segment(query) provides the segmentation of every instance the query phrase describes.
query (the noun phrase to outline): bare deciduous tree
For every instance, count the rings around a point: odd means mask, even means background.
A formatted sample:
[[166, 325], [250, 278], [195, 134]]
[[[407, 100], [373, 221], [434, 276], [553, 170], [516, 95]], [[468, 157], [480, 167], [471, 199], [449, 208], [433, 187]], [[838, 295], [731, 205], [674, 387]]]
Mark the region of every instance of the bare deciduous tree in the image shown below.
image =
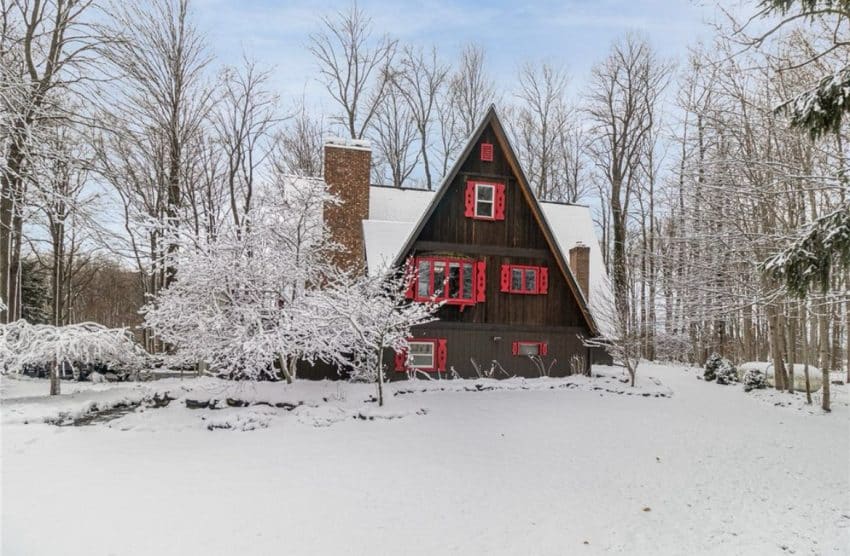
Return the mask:
[[268, 90], [269, 71], [260, 70], [255, 62], [245, 58], [241, 68], [225, 67], [220, 76], [219, 83], [221, 95], [216, 104], [213, 118], [218, 140], [224, 153], [225, 178], [229, 194], [231, 215], [238, 231], [246, 224], [244, 220], [249, 211], [254, 194], [254, 187], [257, 171], [271, 152], [272, 138], [275, 126], [279, 121], [277, 114], [277, 96]]
[[409, 107], [399, 91], [394, 86], [388, 92], [384, 101], [377, 112], [372, 133], [380, 159], [377, 168], [386, 167], [394, 187], [402, 187], [413, 171], [419, 158], [419, 151], [415, 150], [413, 143], [417, 135], [417, 128]]
[[310, 51], [316, 59], [321, 79], [330, 95], [342, 108], [343, 113], [335, 119], [353, 139], [363, 139], [382, 102], [391, 80], [389, 69], [395, 55], [396, 41], [384, 36], [376, 40], [372, 40], [372, 20], [354, 3], [347, 12], [338, 12], [333, 16], [322, 17], [323, 30], [310, 36]]
[[485, 62], [485, 51], [480, 45], [470, 44], [464, 47], [458, 67], [452, 75], [449, 81], [451, 105], [455, 114], [456, 122], [455, 132], [461, 141], [465, 140], [472, 132], [491, 104], [496, 101], [496, 89], [495, 84], [486, 71]]
[[407, 101], [412, 116], [416, 123], [420, 145], [420, 157], [422, 161], [426, 187], [432, 189], [432, 176], [431, 165], [428, 154], [430, 146], [429, 140], [436, 105], [439, 100], [441, 90], [448, 74], [448, 67], [439, 63], [436, 48], [432, 48], [429, 55], [425, 54], [423, 50], [405, 47], [401, 61], [401, 70], [394, 73], [395, 85]]
[[607, 59], [593, 68], [586, 109], [591, 125], [591, 137], [590, 152], [598, 169], [603, 175], [610, 192], [613, 252], [611, 263], [616, 304], [623, 313], [628, 311], [628, 282], [626, 252], [627, 224], [630, 205], [638, 184], [638, 171], [646, 140], [653, 126], [652, 114], [656, 111], [659, 98], [668, 81], [669, 68], [658, 59], [647, 40], [631, 34], [614, 44]]

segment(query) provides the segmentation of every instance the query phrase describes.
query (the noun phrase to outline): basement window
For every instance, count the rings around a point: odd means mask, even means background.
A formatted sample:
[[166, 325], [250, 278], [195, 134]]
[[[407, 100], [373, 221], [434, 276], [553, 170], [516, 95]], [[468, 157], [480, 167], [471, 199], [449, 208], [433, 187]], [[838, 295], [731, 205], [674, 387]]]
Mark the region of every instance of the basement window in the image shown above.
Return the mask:
[[401, 372], [415, 370], [429, 372], [440, 372], [445, 371], [447, 358], [447, 340], [443, 338], [408, 338], [407, 342], [408, 348], [396, 351], [395, 358], [395, 370]]
[[407, 363], [409, 367], [426, 370], [433, 370], [435, 366], [435, 343], [431, 341], [408, 341], [409, 349]]
[[534, 341], [519, 341], [513, 342], [512, 349], [513, 356], [542, 356], [547, 354], [548, 348], [547, 343]]

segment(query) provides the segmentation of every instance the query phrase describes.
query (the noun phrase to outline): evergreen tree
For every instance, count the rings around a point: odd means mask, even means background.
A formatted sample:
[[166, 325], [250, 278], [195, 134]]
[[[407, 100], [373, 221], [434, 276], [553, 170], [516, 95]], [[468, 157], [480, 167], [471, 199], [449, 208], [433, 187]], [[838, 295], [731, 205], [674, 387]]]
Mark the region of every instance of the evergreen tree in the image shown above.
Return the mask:
[[22, 296], [21, 317], [32, 324], [47, 324], [49, 319], [48, 307], [50, 296], [50, 292], [46, 273], [36, 260], [29, 258], [23, 260], [21, 265], [22, 271], [21, 296]]

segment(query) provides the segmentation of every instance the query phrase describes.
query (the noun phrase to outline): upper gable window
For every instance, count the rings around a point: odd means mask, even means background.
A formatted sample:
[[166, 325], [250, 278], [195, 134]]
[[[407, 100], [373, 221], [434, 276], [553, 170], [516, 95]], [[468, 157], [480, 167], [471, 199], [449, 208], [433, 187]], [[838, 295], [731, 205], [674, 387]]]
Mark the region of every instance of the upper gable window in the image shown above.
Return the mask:
[[503, 183], [473, 180], [468, 180], [465, 194], [465, 216], [472, 219], [493, 221], [505, 219], [505, 187]]
[[476, 218], [489, 219], [494, 219], [494, 213], [495, 191], [495, 185], [489, 184], [477, 183], [475, 186], [475, 206], [474, 215]]

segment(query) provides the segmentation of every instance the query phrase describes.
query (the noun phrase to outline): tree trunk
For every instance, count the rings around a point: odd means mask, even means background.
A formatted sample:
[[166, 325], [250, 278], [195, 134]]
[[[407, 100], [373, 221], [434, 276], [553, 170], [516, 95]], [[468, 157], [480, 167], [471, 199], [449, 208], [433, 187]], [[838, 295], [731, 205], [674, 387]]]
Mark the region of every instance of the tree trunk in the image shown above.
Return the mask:
[[288, 385], [292, 383], [292, 377], [289, 371], [288, 365], [286, 360], [283, 354], [279, 354], [279, 361], [281, 370]]
[[49, 377], [50, 385], [50, 395], [52, 396], [60, 394], [60, 386], [59, 365], [59, 361], [55, 359], [51, 366]]
[[[801, 318], [800, 319], [802, 331], [802, 356], [804, 367], [805, 384], [807, 405], [812, 405], [810, 378], [809, 371], [809, 358], [806, 328], [806, 320], [805, 312], [801, 311]], [[800, 306], [804, 306], [803, 302]]]
[[830, 388], [829, 359], [830, 355], [828, 343], [829, 335], [829, 324], [827, 316], [827, 307], [823, 306], [818, 316], [820, 344], [820, 360], [822, 376], [822, 407], [824, 411], [830, 411]]
[[378, 374], [377, 388], [378, 392], [378, 399], [379, 407], [382, 407], [384, 403], [383, 396], [383, 381], [384, 383], [383, 374], [383, 349], [379, 348], [378, 359], [378, 366], [377, 370]]

